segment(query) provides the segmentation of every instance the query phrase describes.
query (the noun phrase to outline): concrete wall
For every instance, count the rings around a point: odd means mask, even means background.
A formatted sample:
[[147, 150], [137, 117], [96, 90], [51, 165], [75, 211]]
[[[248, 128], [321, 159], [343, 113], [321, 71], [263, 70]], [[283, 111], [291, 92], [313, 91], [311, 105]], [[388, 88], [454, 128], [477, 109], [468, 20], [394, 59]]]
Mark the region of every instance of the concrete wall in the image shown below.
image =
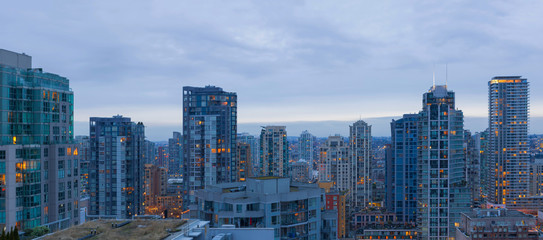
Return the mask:
[[208, 228], [205, 236], [205, 240], [211, 240], [215, 236], [221, 233], [232, 233], [232, 240], [245, 240], [268, 239], [274, 239], [274, 228], [262, 228], [256, 229], [252, 228]]
[[0, 64], [6, 65], [17, 68], [26, 69], [31, 68], [31, 56], [26, 55], [24, 54], [20, 54], [10, 51], [2, 49], [0, 49]]

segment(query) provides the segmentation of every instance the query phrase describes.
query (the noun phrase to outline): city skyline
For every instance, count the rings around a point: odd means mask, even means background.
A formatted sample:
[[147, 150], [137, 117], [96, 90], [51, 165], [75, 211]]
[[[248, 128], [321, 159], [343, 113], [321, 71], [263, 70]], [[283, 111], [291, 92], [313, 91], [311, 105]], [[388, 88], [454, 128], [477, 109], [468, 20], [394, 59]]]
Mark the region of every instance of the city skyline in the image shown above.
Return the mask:
[[[94, 116], [108, 117], [119, 114], [145, 122], [149, 139], [167, 141], [173, 131], [180, 131], [182, 114], [182, 87], [214, 85], [239, 94], [239, 132], [258, 134], [260, 124], [286, 125], [291, 137], [307, 130], [320, 138], [337, 133], [347, 135], [343, 127], [360, 118], [372, 125], [374, 136], [388, 136], [388, 122], [407, 112], [416, 113], [420, 104], [419, 96], [432, 85], [432, 73], [435, 69], [438, 84], [444, 84], [447, 77], [449, 87], [457, 93], [457, 105], [466, 114], [466, 128], [476, 132], [485, 130], [488, 80], [494, 76], [519, 75], [533, 80], [531, 88], [534, 93], [543, 90], [539, 65], [541, 61], [543, 24], [537, 17], [543, 6], [540, 2], [474, 2], [464, 1], [449, 3], [350, 3], [341, 5], [323, 2], [281, 2], [267, 3], [242, 1], [224, 6], [217, 2], [204, 4], [170, 2], [130, 4], [119, 2], [65, 3], [61, 4], [37, 3], [27, 6], [17, 2], [6, 3], [6, 8], [13, 9], [0, 16], [0, 21], [9, 23], [0, 33], [5, 36], [17, 36], [0, 40], [2, 48], [32, 56], [36, 66], [59, 73], [71, 80], [71, 86], [75, 92], [75, 135], [88, 135], [88, 119]], [[543, 132], [543, 97], [533, 94], [531, 98], [530, 134]], [[448, 63], [448, 78], [444, 72]], [[297, 127], [302, 122], [305, 129]]]

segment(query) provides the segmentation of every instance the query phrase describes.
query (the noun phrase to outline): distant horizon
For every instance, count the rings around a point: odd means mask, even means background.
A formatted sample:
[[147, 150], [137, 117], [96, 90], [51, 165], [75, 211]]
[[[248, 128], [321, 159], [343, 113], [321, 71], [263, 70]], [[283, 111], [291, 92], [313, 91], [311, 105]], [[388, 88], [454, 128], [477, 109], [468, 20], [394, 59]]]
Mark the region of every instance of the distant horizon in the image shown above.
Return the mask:
[[[309, 121], [258, 122], [252, 123], [238, 123], [238, 133], [248, 133], [257, 137], [260, 133], [261, 126], [270, 125], [284, 125], [287, 129], [287, 136], [299, 136], [303, 130], [307, 130], [315, 136], [324, 138], [338, 134], [347, 138], [349, 130], [349, 125], [360, 119], [352, 120], [353, 121], [343, 120]], [[182, 133], [182, 124], [162, 125], [158, 124], [147, 124], [143, 122], [145, 126], [146, 139], [155, 142], [166, 141], [171, 137], [174, 131]], [[398, 119], [402, 116], [392, 116], [388, 117], [366, 118], [362, 119], [372, 126], [372, 137], [390, 137], [390, 123], [392, 119]], [[464, 118], [464, 129], [469, 130], [472, 134], [478, 132], [484, 131], [488, 126], [488, 117], [470, 117], [468, 116]], [[539, 134], [543, 134], [543, 117], [530, 117], [529, 126], [529, 135]], [[89, 129], [89, 122], [76, 121], [74, 124], [74, 136], [87, 136]], [[132, 121], [138, 122], [137, 119], [132, 118]], [[126, 117], [131, 117], [129, 116], [122, 115]]]

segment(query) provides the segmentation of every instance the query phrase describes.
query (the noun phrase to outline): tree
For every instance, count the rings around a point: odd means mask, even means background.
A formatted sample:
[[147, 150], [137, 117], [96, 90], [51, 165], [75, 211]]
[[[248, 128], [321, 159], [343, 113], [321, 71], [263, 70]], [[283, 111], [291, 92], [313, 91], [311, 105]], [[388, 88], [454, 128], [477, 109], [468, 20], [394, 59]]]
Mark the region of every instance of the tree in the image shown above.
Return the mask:
[[11, 227], [10, 232], [9, 230], [6, 234], [6, 236], [5, 240], [11, 240], [11, 233], [13, 229], [13, 227]]
[[34, 227], [30, 236], [34, 238], [42, 236], [50, 232], [49, 228], [48, 228], [44, 226], [37, 226], [39, 227]]
[[13, 240], [17, 240], [21, 239], [19, 237], [18, 229], [19, 228], [15, 227], [13, 232], [12, 234], [12, 238]]

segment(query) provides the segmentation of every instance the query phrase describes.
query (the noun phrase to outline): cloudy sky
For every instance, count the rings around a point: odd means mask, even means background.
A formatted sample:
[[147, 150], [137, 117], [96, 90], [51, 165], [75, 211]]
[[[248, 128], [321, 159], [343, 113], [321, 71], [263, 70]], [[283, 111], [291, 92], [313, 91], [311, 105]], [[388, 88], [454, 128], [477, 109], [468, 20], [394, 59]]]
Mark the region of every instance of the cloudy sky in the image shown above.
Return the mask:
[[181, 131], [182, 86], [216, 85], [238, 94], [239, 130], [256, 134], [261, 124], [285, 124], [290, 135], [298, 135], [305, 128], [321, 137], [336, 133], [347, 134], [349, 123], [362, 118], [372, 124], [375, 136], [389, 136], [389, 120], [405, 113], [418, 112], [421, 107], [421, 96], [432, 84], [432, 73], [435, 69], [438, 85], [445, 82], [445, 64], [448, 64], [448, 85], [457, 95], [457, 106], [466, 113], [466, 128], [476, 131], [484, 130], [487, 113], [487, 81], [495, 75], [521, 75], [529, 79], [531, 86], [531, 133], [543, 133], [543, 26], [543, 1], [283, 1], [9, 1], [1, 4], [0, 48], [28, 54], [33, 57], [33, 65], [69, 78], [75, 97], [76, 135], [88, 134], [88, 119], [92, 116], [109, 116], [120, 114], [145, 123], [149, 140], [166, 140], [173, 131]]

